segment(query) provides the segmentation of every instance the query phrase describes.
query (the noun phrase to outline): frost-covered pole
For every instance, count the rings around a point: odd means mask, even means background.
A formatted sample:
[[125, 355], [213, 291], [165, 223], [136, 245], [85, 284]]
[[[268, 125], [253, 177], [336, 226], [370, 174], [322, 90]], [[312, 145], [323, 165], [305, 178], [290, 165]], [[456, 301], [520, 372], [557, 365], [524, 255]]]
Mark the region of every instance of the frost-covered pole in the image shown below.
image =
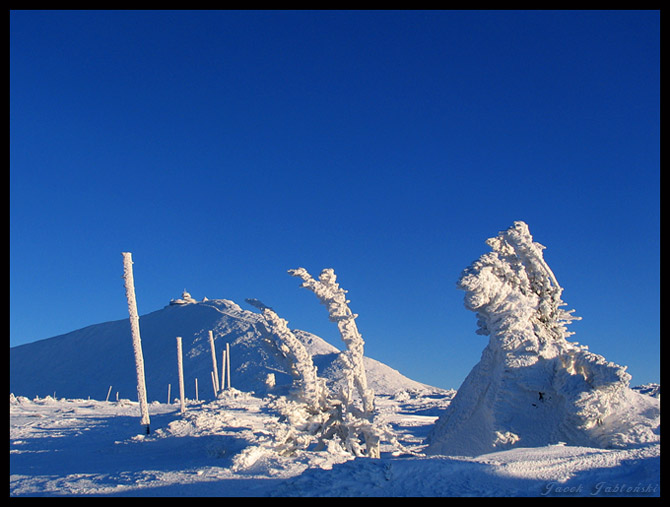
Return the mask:
[[180, 413], [184, 414], [185, 410], [184, 389], [183, 369], [182, 350], [182, 337], [176, 337], [177, 347], [178, 371], [179, 384], [180, 402]]
[[212, 331], [211, 330], [208, 332], [209, 336], [209, 341], [211, 353], [214, 376], [215, 389], [218, 391], [224, 387], [219, 383], [218, 370], [215, 349], [215, 345]]
[[137, 385], [138, 400], [141, 414], [141, 424], [146, 426], [146, 433], [150, 434], [150, 420], [148, 410], [143, 358], [140, 335], [139, 322], [139, 316], [137, 311], [132, 264], [133, 264], [131, 252], [122, 252], [124, 267], [124, 276], [126, 294], [128, 305], [131, 330], [136, 367]]
[[195, 399], [197, 403], [199, 401], [198, 384], [198, 380], [196, 376], [195, 381]]
[[223, 351], [221, 354], [221, 390], [223, 391], [226, 387], [226, 349], [223, 349]]
[[231, 387], [230, 366], [230, 352], [229, 343], [226, 343], [226, 359], [227, 379], [227, 384], [229, 390]]

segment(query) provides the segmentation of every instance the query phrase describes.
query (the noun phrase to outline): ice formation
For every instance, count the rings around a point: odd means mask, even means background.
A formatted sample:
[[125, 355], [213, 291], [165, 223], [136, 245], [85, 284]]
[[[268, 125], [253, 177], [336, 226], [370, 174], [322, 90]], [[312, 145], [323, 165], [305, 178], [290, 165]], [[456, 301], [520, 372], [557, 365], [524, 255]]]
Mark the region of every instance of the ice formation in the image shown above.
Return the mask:
[[536, 447], [561, 442], [599, 447], [613, 447], [659, 440], [660, 418], [658, 401], [629, 389], [630, 375], [620, 366], [576, 343], [565, 340], [570, 335], [565, 326], [578, 318], [563, 309], [562, 289], [542, 255], [543, 246], [534, 241], [525, 222], [517, 221], [513, 226], [487, 241], [492, 251], [483, 255], [463, 272], [457, 286], [465, 292], [465, 307], [477, 314], [478, 333], [490, 337], [479, 362], [465, 379], [453, 401], [437, 421], [427, 439], [429, 453], [473, 455], [514, 447]]

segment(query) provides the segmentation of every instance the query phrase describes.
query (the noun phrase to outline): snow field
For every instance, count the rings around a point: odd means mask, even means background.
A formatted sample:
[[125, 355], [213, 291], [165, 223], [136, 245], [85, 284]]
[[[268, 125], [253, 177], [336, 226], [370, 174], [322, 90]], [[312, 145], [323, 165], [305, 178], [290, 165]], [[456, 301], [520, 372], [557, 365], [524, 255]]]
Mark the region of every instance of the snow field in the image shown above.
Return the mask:
[[185, 416], [179, 416], [179, 404], [150, 403], [152, 434], [143, 435], [137, 402], [122, 400], [118, 402], [10, 397], [10, 496], [98, 495], [103, 496], [435, 496], [660, 496], [660, 445], [656, 443], [624, 449], [602, 449], [562, 445], [514, 449], [471, 457], [424, 455], [424, 439], [437, 418], [452, 399], [454, 391], [404, 391], [395, 395], [377, 396], [378, 417], [391, 424], [406, 452], [400, 452], [382, 441], [381, 459], [355, 458], [333, 446], [323, 451], [296, 449], [291, 456], [281, 456], [275, 449], [275, 435], [282, 422], [273, 407], [276, 397], [260, 398], [234, 389], [214, 401], [203, 403], [188, 402]]

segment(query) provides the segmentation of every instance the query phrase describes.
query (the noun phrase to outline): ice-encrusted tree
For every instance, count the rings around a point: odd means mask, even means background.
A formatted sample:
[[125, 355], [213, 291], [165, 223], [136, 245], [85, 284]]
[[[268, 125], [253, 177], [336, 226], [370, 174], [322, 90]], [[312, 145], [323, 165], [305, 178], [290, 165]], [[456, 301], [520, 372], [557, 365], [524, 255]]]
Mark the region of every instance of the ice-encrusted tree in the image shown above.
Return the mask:
[[478, 334], [500, 336], [511, 347], [519, 347], [523, 342], [535, 348], [555, 345], [574, 333], [567, 331], [566, 324], [582, 318], [571, 316], [574, 310], [566, 311], [562, 308], [565, 304], [561, 298], [563, 290], [552, 271], [544, 260], [542, 251], [546, 247], [534, 241], [525, 222], [517, 221], [513, 226], [485, 242], [492, 248], [492, 252], [485, 254], [464, 271], [457, 286], [465, 292], [465, 307], [477, 313], [478, 320]]
[[[270, 308], [256, 299], [246, 299], [248, 303], [261, 310], [265, 323], [266, 332], [265, 341], [274, 356], [294, 377], [292, 397], [281, 397], [273, 402], [273, 407], [282, 417], [274, 427], [273, 449], [281, 455], [290, 455], [300, 449], [312, 448], [317, 451], [327, 449], [345, 451], [355, 456], [366, 456], [379, 457], [379, 446], [367, 443], [378, 441], [383, 437], [392, 444], [400, 447], [390, 426], [377, 421], [361, 418], [361, 411], [349, 407], [339, 393], [331, 393], [327, 387], [325, 379], [319, 377], [311, 355], [305, 346], [288, 327], [288, 322], [280, 317]], [[361, 435], [366, 443], [365, 449], [360, 442]]]
[[621, 367], [567, 339], [572, 333], [565, 327], [577, 318], [563, 308], [562, 289], [543, 257], [543, 246], [533, 240], [526, 223], [517, 220], [513, 226], [486, 241], [493, 251], [483, 255], [462, 273], [457, 286], [465, 292], [465, 307], [477, 314], [477, 333], [490, 337], [480, 361], [471, 371], [427, 438], [429, 452], [452, 454], [475, 454], [517, 445], [526, 446], [544, 445], [561, 441], [577, 445], [613, 445], [627, 430], [616, 417], [616, 413], [627, 406], [629, 374]]
[[293, 377], [298, 399], [307, 404], [309, 410], [315, 413], [324, 409], [326, 405], [326, 393], [325, 380], [318, 377], [317, 370], [313, 362], [312, 357], [303, 344], [288, 327], [288, 322], [277, 315], [274, 310], [256, 299], [246, 299], [247, 302], [261, 311], [268, 331], [271, 337], [274, 337], [273, 345], [278, 354]]
[[[346, 296], [347, 291], [340, 287], [333, 269], [329, 268], [323, 270], [318, 279], [314, 279], [304, 268], [296, 268], [288, 271], [290, 275], [302, 278], [302, 287], [307, 288], [313, 292], [328, 311], [330, 320], [336, 324], [346, 347], [340, 354], [340, 360], [344, 366], [343, 370], [346, 380], [347, 389], [341, 393], [343, 404], [341, 408], [344, 412], [339, 415], [345, 422], [346, 427], [350, 430], [354, 429], [363, 434], [366, 445], [366, 454], [370, 457], [379, 457], [380, 427], [374, 424], [375, 409], [373, 389], [368, 388], [364, 360], [364, 342], [355, 322], [357, 315], [350, 310]], [[358, 409], [354, 403], [354, 387], [362, 401], [362, 410]]]

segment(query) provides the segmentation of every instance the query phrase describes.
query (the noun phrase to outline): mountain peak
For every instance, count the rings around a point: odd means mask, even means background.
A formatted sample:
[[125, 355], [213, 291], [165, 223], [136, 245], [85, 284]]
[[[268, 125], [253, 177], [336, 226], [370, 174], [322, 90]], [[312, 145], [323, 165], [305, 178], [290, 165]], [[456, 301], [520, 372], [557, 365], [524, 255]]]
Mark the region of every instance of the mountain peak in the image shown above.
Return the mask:
[[[283, 394], [290, 385], [293, 379], [276, 358], [268, 342], [262, 314], [242, 309], [234, 300], [212, 299], [195, 300], [185, 289], [181, 297], [159, 310], [140, 316], [140, 332], [143, 349], [148, 400], [166, 402], [169, 384], [173, 399], [178, 390], [176, 336], [182, 337], [184, 378], [186, 398], [196, 399], [195, 384], [197, 378], [199, 399], [214, 399], [214, 393], [211, 375], [213, 368], [209, 336], [211, 330], [214, 339], [217, 368], [220, 375], [223, 350], [228, 346], [230, 353], [232, 387], [262, 395], [272, 391]], [[32, 343], [10, 348], [10, 392], [29, 397], [51, 395], [55, 392], [58, 397], [104, 399], [110, 387], [120, 398], [136, 399], [136, 379], [130, 328], [128, 318], [95, 325]], [[320, 375], [333, 384], [339, 380], [338, 349], [321, 338], [307, 331], [293, 330], [313, 356]], [[420, 389], [430, 387], [405, 377], [395, 370], [367, 357], [365, 365], [374, 381], [374, 391], [392, 393], [404, 389]], [[274, 375], [276, 384], [273, 388], [266, 383], [269, 373]]]

